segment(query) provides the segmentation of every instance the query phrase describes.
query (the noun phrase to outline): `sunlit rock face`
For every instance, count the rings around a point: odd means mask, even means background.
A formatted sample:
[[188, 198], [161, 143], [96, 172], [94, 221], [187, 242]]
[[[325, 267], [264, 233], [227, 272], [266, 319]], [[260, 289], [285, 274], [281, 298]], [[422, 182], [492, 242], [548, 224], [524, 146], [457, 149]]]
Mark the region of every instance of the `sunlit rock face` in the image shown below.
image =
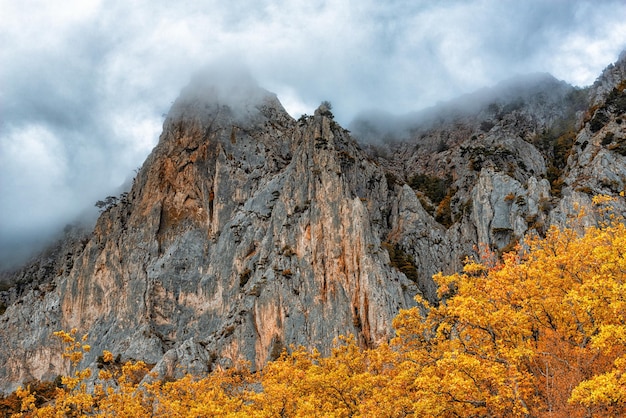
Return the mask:
[[333, 119], [327, 107], [298, 122], [289, 117], [275, 96], [253, 85], [242, 86], [236, 99], [202, 82], [188, 87], [171, 109], [158, 144], [140, 170], [128, 195], [102, 213], [88, 242], [73, 257], [72, 268], [54, 275], [48, 292], [29, 292], [2, 316], [2, 379], [5, 391], [21, 380], [53, 378], [64, 371], [57, 346], [49, 337], [54, 330], [75, 328], [90, 335], [92, 353], [84, 363], [89, 363], [105, 348], [125, 358], [141, 359], [156, 366], [162, 374], [206, 371], [215, 365], [245, 359], [258, 368], [292, 344], [316, 347], [327, 353], [333, 338], [354, 333], [363, 346], [374, 346], [391, 337], [391, 322], [399, 309], [411, 306], [420, 288], [432, 288], [430, 276], [412, 281], [389, 264], [389, 255], [381, 244], [389, 232], [390, 213], [399, 198], [388, 188], [384, 172]]
[[200, 373], [244, 359], [258, 369], [292, 344], [317, 348], [327, 354], [335, 337], [354, 333], [362, 347], [377, 345], [393, 336], [392, 320], [399, 310], [413, 305], [417, 293], [435, 302], [437, 290], [431, 276], [439, 271], [459, 271], [466, 256], [476, 256], [482, 246], [502, 253], [529, 234], [543, 234], [550, 224], [564, 225], [583, 207], [589, 212], [593, 193], [620, 194], [626, 178], [626, 115], [623, 106], [623, 61], [609, 68], [592, 88], [580, 91], [545, 74], [518, 79], [419, 114], [373, 124], [362, 121], [353, 124], [354, 137], [334, 121], [330, 108], [324, 103], [313, 115], [294, 120], [272, 94], [260, 88], [244, 74], [198, 76], [170, 109], [158, 144], [139, 171], [130, 191], [104, 210], [92, 232], [72, 235], [47, 256], [5, 280], [19, 283], [0, 295], [7, 308], [0, 320], [0, 389], [10, 391], [22, 381], [53, 378], [68, 371], [59, 344], [50, 337], [55, 330], [75, 328], [88, 335], [92, 350], [83, 363], [90, 365], [105, 348], [124, 359], [144, 360], [163, 376], [177, 376], [187, 371]]

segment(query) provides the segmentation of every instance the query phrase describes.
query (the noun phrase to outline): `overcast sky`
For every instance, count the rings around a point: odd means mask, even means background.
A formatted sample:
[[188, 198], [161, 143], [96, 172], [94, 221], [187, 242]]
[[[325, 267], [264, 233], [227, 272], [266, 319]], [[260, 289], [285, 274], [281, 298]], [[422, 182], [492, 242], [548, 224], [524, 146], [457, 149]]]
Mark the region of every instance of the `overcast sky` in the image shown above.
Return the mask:
[[527, 0], [413, 1], [404, 0], [192, 1], [0, 0], [0, 263], [15, 259], [23, 248], [36, 248], [39, 237], [47, 237], [131, 177], [157, 142], [164, 115], [193, 72], [204, 65], [234, 59], [244, 62], [261, 86], [276, 93], [288, 111], [295, 117], [312, 112], [322, 100], [331, 100], [337, 120], [346, 126], [359, 111], [375, 108], [399, 114], [414, 111], [497, 82], [518, 73], [547, 72], [574, 85], [589, 85], [626, 47], [626, 3], [622, 1]]

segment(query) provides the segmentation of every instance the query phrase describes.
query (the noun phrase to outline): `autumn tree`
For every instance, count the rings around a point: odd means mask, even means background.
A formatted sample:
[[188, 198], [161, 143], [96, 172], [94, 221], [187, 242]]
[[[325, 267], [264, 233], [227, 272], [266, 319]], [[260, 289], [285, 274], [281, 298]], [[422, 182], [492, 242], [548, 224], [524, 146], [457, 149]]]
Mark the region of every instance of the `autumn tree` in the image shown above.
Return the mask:
[[47, 418], [58, 417], [82, 417], [86, 416], [125, 417], [136, 417], [149, 416], [152, 409], [152, 399], [149, 393], [139, 389], [140, 382], [148, 374], [148, 369], [145, 363], [129, 361], [120, 367], [114, 366], [113, 354], [104, 350], [102, 357], [102, 363], [105, 367], [100, 371], [96, 379], [92, 381], [92, 369], [88, 368], [78, 369], [77, 367], [83, 358], [85, 352], [89, 352], [91, 348], [86, 342], [89, 336], [85, 335], [78, 339], [76, 328], [69, 332], [59, 331], [54, 333], [54, 337], [58, 338], [65, 345], [63, 356], [70, 362], [73, 373], [69, 376], [62, 376], [61, 381], [61, 386], [57, 388], [54, 398], [49, 402], [40, 406], [36, 403], [36, 393], [30, 387], [20, 388], [16, 391], [17, 396], [21, 398], [21, 412], [11, 416], [16, 418], [29, 417]]
[[[432, 307], [424, 300], [419, 300], [420, 306], [400, 313], [394, 324], [398, 333], [393, 345], [402, 354], [398, 374], [404, 380], [414, 411], [421, 415], [452, 416], [614, 416], [626, 414], [626, 389], [624, 376], [626, 332], [626, 230], [623, 223], [612, 220], [607, 224], [586, 228], [582, 234], [573, 229], [550, 228], [545, 239], [533, 238], [526, 241], [526, 250], [506, 255], [500, 264], [489, 267], [477, 262], [469, 262], [462, 273], [447, 276], [436, 274], [441, 304]], [[597, 198], [598, 204], [607, 203]]]
[[395, 353], [385, 344], [376, 349], [366, 350], [359, 348], [353, 336], [338, 340], [330, 355], [325, 357], [315, 350], [309, 351], [302, 348], [297, 349], [290, 354], [285, 353], [277, 360], [267, 365], [260, 373], [260, 382], [263, 388], [254, 399], [252, 411], [255, 415], [271, 417], [338, 417], [393, 416], [395, 399], [389, 399], [386, 395], [393, 379]]
[[[148, 367], [141, 362], [115, 363], [112, 353], [104, 351], [98, 376], [92, 376], [90, 369], [75, 370], [57, 387], [54, 399], [43, 405], [33, 387], [19, 389], [16, 395], [21, 401], [21, 412], [15, 417], [101, 416], [106, 417], [395, 417], [418, 416], [464, 417], [477, 416], [510, 417], [522, 416], [561, 417], [626, 416], [626, 226], [611, 211], [609, 198], [595, 198], [603, 222], [589, 228], [580, 223], [565, 229], [549, 228], [544, 239], [536, 236], [526, 240], [518, 249], [499, 260], [494, 254], [481, 260], [469, 260], [461, 273], [433, 277], [439, 286], [437, 305], [418, 297], [418, 306], [401, 311], [393, 323], [397, 334], [391, 342], [372, 349], [361, 349], [353, 336], [339, 339], [328, 356], [302, 348], [292, 348], [255, 373], [244, 364], [214, 371], [207, 376], [187, 376], [174, 381], [163, 381], [148, 373]], [[90, 346], [73, 331], [55, 333], [66, 345], [65, 356], [75, 367]], [[15, 398], [6, 406], [13, 408]]]

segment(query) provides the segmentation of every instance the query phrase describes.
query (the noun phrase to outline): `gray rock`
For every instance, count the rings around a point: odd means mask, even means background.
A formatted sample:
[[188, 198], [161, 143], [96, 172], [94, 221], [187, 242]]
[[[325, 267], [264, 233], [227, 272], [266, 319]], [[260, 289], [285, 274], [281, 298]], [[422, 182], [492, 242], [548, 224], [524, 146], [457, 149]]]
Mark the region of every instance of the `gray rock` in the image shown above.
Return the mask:
[[[248, 82], [239, 87], [213, 86], [203, 80], [187, 88], [171, 109], [158, 144], [139, 171], [128, 196], [102, 213], [91, 233], [70, 250], [56, 252], [49, 262], [33, 264], [7, 280], [34, 283], [1, 293], [7, 308], [0, 321], [0, 391], [11, 391], [21, 382], [34, 379], [50, 380], [68, 370], [60, 344], [50, 337], [56, 330], [77, 328], [80, 335], [87, 332], [92, 349], [82, 364], [89, 367], [105, 348], [123, 360], [134, 359], [149, 362], [161, 377], [179, 377], [183, 372], [203, 373], [244, 359], [258, 369], [293, 343], [329, 353], [334, 337], [353, 333], [362, 347], [374, 346], [393, 337], [392, 321], [400, 309], [413, 306], [416, 293], [434, 302], [437, 290], [432, 274], [459, 271], [466, 256], [477, 256], [481, 244], [499, 252], [509, 250], [529, 233], [543, 234], [550, 224], [567, 225], [581, 207], [589, 211], [584, 225], [595, 224], [590, 195], [600, 193], [616, 194], [625, 187], [626, 167], [619, 140], [626, 138], [619, 115], [612, 114], [602, 128], [593, 132], [571, 98], [580, 92], [544, 74], [513, 82], [489, 93], [465, 98], [415, 120], [404, 119], [393, 141], [359, 145], [335, 120], [325, 103], [311, 116], [294, 121], [274, 96]], [[557, 161], [551, 130], [559, 131], [563, 124], [577, 132], [567, 158]], [[600, 103], [624, 75], [612, 66], [588, 94]], [[418, 173], [446, 185], [442, 196], [413, 189], [407, 183]]]

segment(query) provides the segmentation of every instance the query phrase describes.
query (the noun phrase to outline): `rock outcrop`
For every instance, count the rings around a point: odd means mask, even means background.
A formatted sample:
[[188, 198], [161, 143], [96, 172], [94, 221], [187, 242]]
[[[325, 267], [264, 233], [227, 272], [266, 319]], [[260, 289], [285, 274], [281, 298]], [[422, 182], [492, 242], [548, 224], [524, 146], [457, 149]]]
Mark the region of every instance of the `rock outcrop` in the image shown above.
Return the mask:
[[224, 104], [217, 91], [197, 82], [185, 91], [171, 109], [158, 144], [138, 174], [129, 193], [99, 217], [91, 238], [66, 271], [53, 272], [52, 288], [46, 293], [31, 292], [9, 307], [0, 320], [3, 367], [0, 371], [5, 391], [24, 379], [51, 379], [64, 370], [56, 344], [49, 339], [54, 330], [75, 328], [90, 335], [93, 356], [86, 358], [86, 364], [105, 348], [125, 358], [137, 358], [156, 365], [164, 373], [208, 370], [216, 363], [242, 358], [259, 367], [292, 344], [310, 346], [328, 352], [330, 340], [342, 334], [355, 334], [363, 346], [375, 345], [390, 337], [390, 324], [399, 309], [412, 305], [413, 295], [429, 285], [409, 280], [399, 271], [389, 267], [389, 254], [381, 247], [395, 195], [388, 189], [383, 170], [363, 153], [355, 141], [333, 119], [329, 110], [323, 106], [313, 116], [294, 121], [283, 109], [276, 97], [254, 86], [240, 96], [247, 100]]
[[550, 224], [563, 224], [580, 208], [589, 207], [593, 194], [623, 192], [626, 178], [624, 82], [624, 56], [589, 89], [576, 89], [545, 74], [522, 78], [421, 114], [401, 118], [401, 129], [372, 131], [372, 125], [356, 124], [356, 135], [376, 139], [359, 143], [335, 121], [327, 103], [319, 107], [313, 116], [291, 119], [275, 96], [250, 82], [216, 86], [200, 78], [184, 90], [167, 117], [159, 142], [142, 167], [128, 193], [102, 213], [92, 233], [54, 255], [35, 282], [28, 273], [42, 270], [31, 266], [22, 271], [21, 283], [31, 282], [3, 293], [6, 310], [0, 318], [0, 390], [11, 391], [23, 380], [50, 379], [67, 371], [58, 343], [50, 338], [53, 331], [75, 328], [90, 335], [91, 352], [83, 362], [88, 366], [104, 348], [125, 359], [134, 358], [151, 363], [162, 376], [177, 376], [187, 371], [200, 373], [242, 358], [259, 368], [292, 344], [317, 348], [326, 354], [336, 336], [354, 333], [362, 347], [377, 345], [392, 336], [391, 321], [400, 309], [412, 306], [417, 293], [435, 302], [437, 289], [430, 276], [439, 271], [451, 272], [461, 268], [464, 257], [476, 255], [480, 246], [507, 252], [528, 233], [543, 234]]

